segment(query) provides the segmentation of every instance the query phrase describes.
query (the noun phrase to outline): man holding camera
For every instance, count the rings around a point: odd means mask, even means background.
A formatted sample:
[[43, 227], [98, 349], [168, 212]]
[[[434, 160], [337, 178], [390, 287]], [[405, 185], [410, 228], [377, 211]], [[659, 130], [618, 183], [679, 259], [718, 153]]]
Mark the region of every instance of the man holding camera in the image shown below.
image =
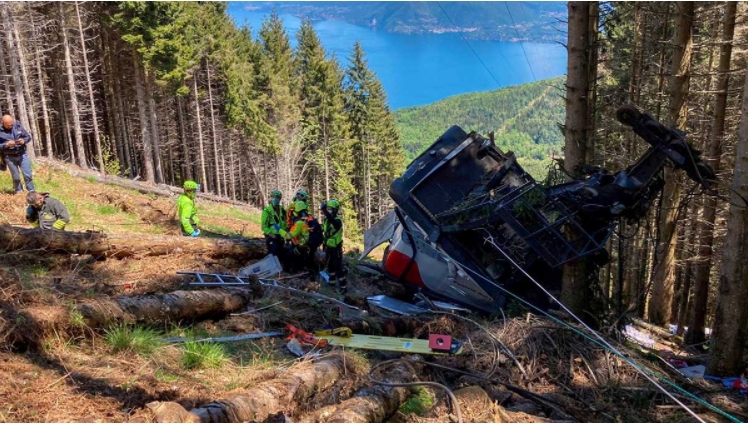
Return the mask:
[[26, 152], [27, 144], [31, 142], [31, 138], [29, 134], [22, 126], [20, 122], [16, 122], [11, 115], [5, 114], [2, 118], [2, 123], [0, 126], [0, 153], [5, 163], [10, 170], [14, 186], [14, 189], [17, 194], [23, 192], [23, 187], [21, 183], [21, 173], [25, 182], [26, 190], [30, 192], [35, 190], [32, 172], [31, 163]]

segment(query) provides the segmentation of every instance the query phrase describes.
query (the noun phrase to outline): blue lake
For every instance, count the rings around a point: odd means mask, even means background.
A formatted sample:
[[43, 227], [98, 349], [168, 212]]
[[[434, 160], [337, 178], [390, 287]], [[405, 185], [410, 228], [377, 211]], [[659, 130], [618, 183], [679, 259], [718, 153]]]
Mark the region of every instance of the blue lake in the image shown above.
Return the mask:
[[[329, 56], [334, 55], [344, 67], [348, 65], [348, 59], [355, 41], [361, 41], [370, 69], [375, 72], [385, 88], [391, 108], [395, 109], [426, 104], [448, 97], [469, 92], [486, 91], [566, 74], [567, 56], [565, 48], [557, 44], [533, 43], [521, 43], [470, 40], [466, 43], [458, 33], [413, 35], [389, 33], [338, 21], [317, 21], [312, 24]], [[230, 2], [228, 8], [229, 13], [238, 25], [248, 24], [256, 38], [266, 14], [245, 9], [250, 3]], [[296, 33], [302, 21], [292, 15], [280, 14], [294, 47], [296, 43]]]

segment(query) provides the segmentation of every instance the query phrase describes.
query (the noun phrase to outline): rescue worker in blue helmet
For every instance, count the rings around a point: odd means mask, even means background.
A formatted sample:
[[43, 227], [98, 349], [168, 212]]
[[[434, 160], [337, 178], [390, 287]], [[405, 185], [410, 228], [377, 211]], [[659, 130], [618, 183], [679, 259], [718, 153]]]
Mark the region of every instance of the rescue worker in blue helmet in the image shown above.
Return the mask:
[[281, 235], [280, 230], [288, 231], [288, 227], [286, 223], [286, 212], [281, 202], [282, 196], [282, 192], [276, 189], [271, 192], [269, 204], [263, 209], [261, 217], [261, 225], [262, 231], [265, 237], [268, 253], [277, 256], [283, 262], [283, 255], [284, 239]]
[[340, 291], [347, 292], [347, 282], [346, 277], [347, 273], [343, 263], [343, 225], [341, 217], [339, 216], [340, 204], [336, 199], [332, 199], [327, 202], [322, 204], [320, 208], [324, 214], [325, 218], [322, 224], [323, 238], [323, 244], [326, 257], [327, 271], [330, 277], [329, 281], [331, 285], [337, 284]]
[[200, 235], [199, 224], [199, 220], [194, 200], [196, 196], [196, 192], [201, 188], [195, 181], [189, 180], [184, 182], [183, 186], [184, 190], [183, 194], [179, 196], [177, 204], [178, 211], [178, 215], [180, 222], [183, 236], [197, 237]]

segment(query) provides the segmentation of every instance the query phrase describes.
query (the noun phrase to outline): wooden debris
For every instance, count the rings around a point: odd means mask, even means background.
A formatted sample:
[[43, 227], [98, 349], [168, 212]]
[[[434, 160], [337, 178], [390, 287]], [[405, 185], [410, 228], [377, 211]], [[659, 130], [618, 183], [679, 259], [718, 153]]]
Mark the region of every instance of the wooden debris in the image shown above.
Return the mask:
[[227, 239], [200, 237], [196, 238], [173, 236], [158, 236], [140, 235], [134, 238], [132, 234], [108, 234], [89, 232], [70, 232], [24, 228], [4, 225], [0, 227], [0, 250], [13, 251], [42, 250], [48, 252], [78, 254], [119, 258], [134, 256], [157, 256], [178, 253], [183, 253], [223, 258], [228, 257], [240, 259], [257, 259], [266, 256], [265, 241], [258, 239]]
[[[411, 387], [391, 387], [372, 384], [367, 387], [360, 389], [350, 398], [339, 404], [325, 407], [313, 412], [302, 418], [301, 422], [338, 422], [353, 423], [384, 422], [388, 417], [392, 416], [409, 397], [411, 393]], [[382, 381], [389, 383], [407, 383], [414, 382], [416, 378], [416, 372], [412, 364], [401, 361], [388, 369]]]
[[[201, 422], [263, 422], [271, 415], [282, 411], [287, 412], [291, 411], [308, 400], [313, 394], [332, 386], [344, 373], [346, 359], [343, 354], [334, 354], [313, 362], [305, 362], [287, 372], [281, 377], [261, 383], [246, 392], [193, 409], [191, 413], [199, 417]], [[347, 358], [349, 364], [352, 358]]]

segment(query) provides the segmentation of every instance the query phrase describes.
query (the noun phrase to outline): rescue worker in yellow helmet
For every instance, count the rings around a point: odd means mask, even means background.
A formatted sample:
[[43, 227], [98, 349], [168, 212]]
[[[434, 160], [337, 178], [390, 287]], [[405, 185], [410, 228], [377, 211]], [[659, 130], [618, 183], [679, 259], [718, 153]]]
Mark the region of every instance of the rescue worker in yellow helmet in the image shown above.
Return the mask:
[[343, 265], [343, 225], [341, 217], [339, 215], [340, 204], [336, 199], [332, 199], [327, 202], [322, 204], [320, 208], [324, 214], [325, 218], [322, 224], [323, 238], [323, 244], [326, 257], [327, 269], [330, 278], [329, 283], [333, 285], [337, 284], [341, 292], [345, 292], [347, 289], [346, 271]]
[[290, 267], [296, 269], [301, 268], [305, 268], [311, 272], [310, 280], [316, 279], [316, 276], [319, 271], [315, 261], [315, 253], [322, 241], [322, 230], [318, 221], [308, 213], [308, 208], [306, 202], [300, 200], [293, 203], [292, 221], [292, 225], [289, 230], [279, 229], [279, 234], [285, 239], [291, 242], [287, 261]]
[[48, 230], [48, 229], [63, 230], [70, 220], [69, 214], [65, 206], [58, 200], [50, 197], [48, 193], [41, 193], [34, 191], [28, 191], [26, 198], [28, 205], [26, 212], [26, 219], [33, 227]]
[[270, 193], [270, 201], [267, 207], [263, 209], [261, 217], [261, 225], [262, 231], [265, 237], [268, 253], [277, 256], [283, 262], [282, 258], [283, 254], [284, 240], [280, 233], [281, 230], [287, 231], [289, 228], [286, 223], [286, 212], [281, 203], [282, 194], [281, 191], [276, 189]]
[[183, 235], [187, 236], [196, 237], [200, 236], [200, 231], [198, 227], [199, 221], [194, 201], [196, 193], [200, 189], [200, 185], [193, 181], [189, 180], [184, 182], [183, 186], [184, 190], [183, 194], [179, 196], [177, 204], [179, 218]]

